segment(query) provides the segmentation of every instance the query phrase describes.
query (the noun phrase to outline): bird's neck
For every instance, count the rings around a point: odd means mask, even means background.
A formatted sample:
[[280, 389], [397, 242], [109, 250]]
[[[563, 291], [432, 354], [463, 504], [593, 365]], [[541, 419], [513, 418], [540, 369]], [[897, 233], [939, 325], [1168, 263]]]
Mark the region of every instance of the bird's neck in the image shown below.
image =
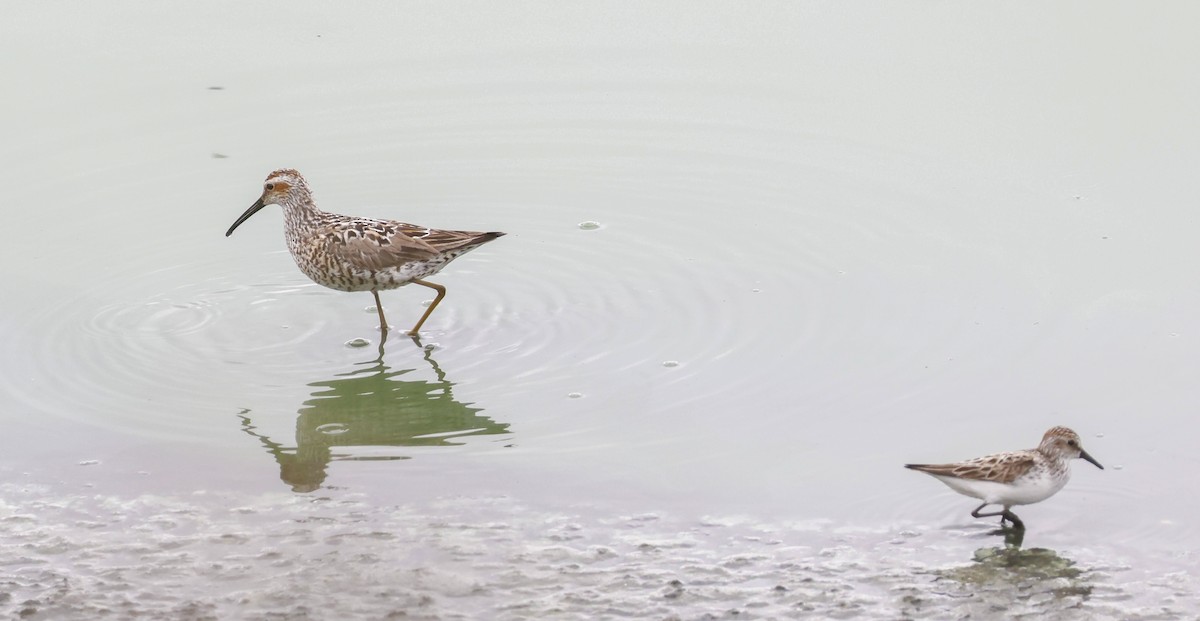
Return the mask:
[[1052, 470], [1056, 472], [1064, 471], [1069, 472], [1070, 462], [1070, 458], [1055, 450], [1039, 448], [1038, 450], [1047, 458], [1047, 462]]
[[308, 228], [315, 224], [325, 214], [319, 210], [311, 200], [295, 200], [281, 203], [283, 211], [285, 226], [289, 229]]

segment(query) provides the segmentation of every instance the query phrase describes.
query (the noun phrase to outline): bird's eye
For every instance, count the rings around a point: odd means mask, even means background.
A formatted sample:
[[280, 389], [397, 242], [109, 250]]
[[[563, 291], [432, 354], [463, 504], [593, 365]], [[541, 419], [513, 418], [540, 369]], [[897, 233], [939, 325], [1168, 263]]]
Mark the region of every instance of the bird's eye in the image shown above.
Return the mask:
[[274, 190], [275, 188], [275, 184], [273, 183], [269, 183], [265, 184], [265, 189], [269, 191]]
[[1077, 442], [1074, 440], [1068, 440], [1067, 444], [1072, 447], [1076, 447], [1077, 446]]

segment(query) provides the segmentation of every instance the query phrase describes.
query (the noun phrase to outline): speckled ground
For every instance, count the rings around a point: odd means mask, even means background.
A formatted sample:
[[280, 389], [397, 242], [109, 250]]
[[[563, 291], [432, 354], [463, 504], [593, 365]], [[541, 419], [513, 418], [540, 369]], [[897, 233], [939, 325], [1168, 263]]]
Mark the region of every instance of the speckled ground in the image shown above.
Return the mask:
[[743, 516], [683, 521], [661, 514], [605, 516], [593, 508], [562, 512], [534, 509], [508, 498], [452, 498], [419, 507], [375, 507], [353, 496], [239, 498], [198, 494], [191, 501], [159, 497], [63, 496], [47, 486], [0, 485], [0, 612], [8, 618], [43, 619], [483, 619], [649, 619], [908, 618], [1169, 619], [1193, 618], [1200, 606], [1193, 577], [1185, 572], [1145, 576], [1119, 561], [1094, 558], [1076, 562], [1049, 550], [1004, 551], [996, 540], [979, 541], [944, 530], [879, 530], [826, 523], [766, 524]]

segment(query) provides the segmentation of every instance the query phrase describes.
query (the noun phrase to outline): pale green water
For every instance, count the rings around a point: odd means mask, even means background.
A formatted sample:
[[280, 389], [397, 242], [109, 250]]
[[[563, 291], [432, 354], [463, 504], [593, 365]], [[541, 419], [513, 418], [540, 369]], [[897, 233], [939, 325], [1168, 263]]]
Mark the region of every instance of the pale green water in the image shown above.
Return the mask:
[[[0, 385], [0, 610], [33, 618], [490, 618], [981, 618], [1004, 613], [1057, 618], [1193, 618], [1199, 613], [1194, 488], [1200, 263], [1194, 173], [1200, 161], [1194, 8], [1189, 5], [848, 6], [807, 4], [552, 5], [248, 6], [232, 3], [200, 7], [12, 5], [0, 23], [0, 64], [8, 74], [0, 164], [3, 217]], [[380, 355], [371, 295], [338, 293], [309, 283], [285, 253], [278, 210], [270, 207], [225, 239], [227, 226], [257, 197], [263, 176], [283, 165], [303, 170], [326, 210], [510, 234], [458, 260], [436, 279], [450, 289], [419, 346], [393, 335]], [[1018, 512], [1029, 526], [1022, 552], [990, 553], [1003, 542], [968, 514], [974, 503], [900, 466], [1031, 446], [1054, 424], [1073, 426], [1106, 471], [1083, 464], [1060, 496]], [[427, 293], [406, 288], [382, 295], [393, 325], [415, 320]]]

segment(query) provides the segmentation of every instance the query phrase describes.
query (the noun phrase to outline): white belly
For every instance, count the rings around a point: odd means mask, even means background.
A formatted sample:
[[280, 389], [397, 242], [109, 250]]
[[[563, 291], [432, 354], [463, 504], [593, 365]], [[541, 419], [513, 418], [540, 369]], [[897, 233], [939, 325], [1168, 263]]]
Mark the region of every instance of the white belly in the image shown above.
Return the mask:
[[1058, 492], [1068, 482], [1066, 476], [1056, 478], [1047, 475], [1020, 478], [1012, 483], [1002, 483], [933, 475], [958, 493], [979, 499], [990, 504], [998, 504], [1006, 506], [1024, 505], [1036, 503], [1046, 499]]

